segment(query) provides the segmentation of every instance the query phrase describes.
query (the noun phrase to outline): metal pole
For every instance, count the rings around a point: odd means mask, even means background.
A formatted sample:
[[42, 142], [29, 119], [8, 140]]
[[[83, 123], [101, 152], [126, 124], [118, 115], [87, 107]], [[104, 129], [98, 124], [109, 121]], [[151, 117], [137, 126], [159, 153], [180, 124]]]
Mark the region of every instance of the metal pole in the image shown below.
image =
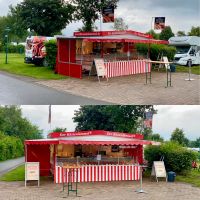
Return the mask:
[[188, 72], [189, 78], [184, 80], [188, 81], [192, 81], [196, 79], [191, 79], [191, 74], [192, 60], [190, 59], [189, 58], [188, 63], [189, 71]]
[[143, 185], [142, 172], [142, 167], [140, 164], [139, 168], [140, 166], [140, 189], [135, 191], [135, 192], [140, 193], [147, 193], [147, 192], [143, 190], [142, 185]]
[[8, 64], [8, 55], [7, 57], [8, 51], [8, 35], [5, 35], [6, 39], [6, 57], [5, 64]]

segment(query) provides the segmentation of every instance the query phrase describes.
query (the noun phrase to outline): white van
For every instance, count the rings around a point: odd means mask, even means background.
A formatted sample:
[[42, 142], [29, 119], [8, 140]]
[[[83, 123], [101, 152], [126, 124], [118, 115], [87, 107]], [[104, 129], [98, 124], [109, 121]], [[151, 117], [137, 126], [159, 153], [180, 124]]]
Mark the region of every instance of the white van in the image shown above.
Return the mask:
[[169, 45], [175, 46], [177, 50], [177, 52], [174, 58], [174, 63], [180, 65], [188, 65], [188, 61], [191, 60], [192, 60], [192, 65], [200, 65], [200, 37], [196, 36], [181, 36], [177, 37], [171, 37], [169, 40]]
[[54, 37], [38, 36], [31, 36], [26, 39], [25, 54], [25, 63], [32, 63], [36, 65], [45, 65], [45, 61], [46, 51], [44, 43], [46, 41], [48, 41], [52, 39], [56, 39]]

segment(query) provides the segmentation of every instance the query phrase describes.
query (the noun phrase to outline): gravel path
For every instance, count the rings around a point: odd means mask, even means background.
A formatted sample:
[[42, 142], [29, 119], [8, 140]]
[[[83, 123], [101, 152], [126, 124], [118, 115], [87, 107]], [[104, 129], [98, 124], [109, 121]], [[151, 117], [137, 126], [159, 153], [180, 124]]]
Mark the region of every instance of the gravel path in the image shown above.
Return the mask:
[[139, 182], [117, 182], [107, 183], [109, 182], [101, 183], [83, 183], [78, 185], [78, 197], [75, 197], [75, 193], [70, 193], [70, 196], [67, 196], [67, 191], [62, 192], [62, 185], [54, 184], [50, 181], [45, 181], [41, 182], [41, 186], [39, 188], [32, 183], [26, 189], [24, 186], [24, 182], [10, 182], [12, 183], [4, 182], [0, 182], [0, 199], [5, 200], [59, 200], [63, 199], [90, 200], [131, 200], [129, 199], [138, 200], [190, 200], [200, 200], [200, 189], [192, 186], [188, 184], [181, 183], [151, 182], [148, 180], [144, 180], [143, 188], [148, 194], [139, 194], [134, 191], [139, 188]]

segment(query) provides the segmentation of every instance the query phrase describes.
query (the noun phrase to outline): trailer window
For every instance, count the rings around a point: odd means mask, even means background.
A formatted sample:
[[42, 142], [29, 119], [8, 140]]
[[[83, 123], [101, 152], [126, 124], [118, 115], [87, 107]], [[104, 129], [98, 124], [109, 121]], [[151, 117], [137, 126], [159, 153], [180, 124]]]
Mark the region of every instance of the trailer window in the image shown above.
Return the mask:
[[188, 52], [190, 48], [189, 46], [179, 46], [177, 47], [176, 47], [178, 55], [179, 54], [184, 54], [188, 53]]

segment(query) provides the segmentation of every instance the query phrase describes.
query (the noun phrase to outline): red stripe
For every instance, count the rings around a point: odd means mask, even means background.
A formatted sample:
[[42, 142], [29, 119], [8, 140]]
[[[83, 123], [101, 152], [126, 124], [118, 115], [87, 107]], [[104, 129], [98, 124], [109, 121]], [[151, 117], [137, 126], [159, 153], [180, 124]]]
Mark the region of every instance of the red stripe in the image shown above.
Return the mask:
[[60, 183], [60, 167], [58, 167], [58, 183]]

